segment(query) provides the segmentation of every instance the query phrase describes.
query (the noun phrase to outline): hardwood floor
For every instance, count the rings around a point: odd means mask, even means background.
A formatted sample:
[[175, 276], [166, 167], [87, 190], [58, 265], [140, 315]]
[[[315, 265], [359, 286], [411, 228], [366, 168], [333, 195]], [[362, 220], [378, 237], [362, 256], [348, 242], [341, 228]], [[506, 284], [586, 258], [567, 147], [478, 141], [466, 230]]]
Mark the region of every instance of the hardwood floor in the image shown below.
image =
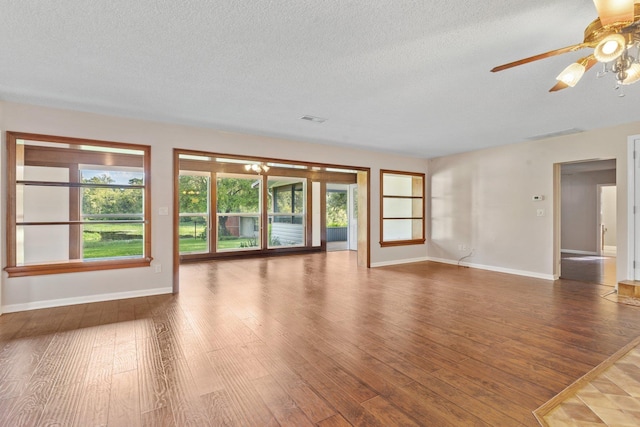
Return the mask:
[[532, 411], [640, 334], [640, 308], [610, 302], [600, 297], [607, 287], [571, 281], [547, 281], [427, 262], [372, 269], [357, 268], [354, 252], [336, 252], [260, 259], [215, 261], [181, 266], [182, 293], [0, 315], [0, 426], [72, 425], [149, 426], [213, 425], [252, 426], [358, 426], [537, 426]]
[[616, 286], [616, 257], [587, 255], [581, 255], [566, 253], [561, 253], [561, 278], [611, 286]]

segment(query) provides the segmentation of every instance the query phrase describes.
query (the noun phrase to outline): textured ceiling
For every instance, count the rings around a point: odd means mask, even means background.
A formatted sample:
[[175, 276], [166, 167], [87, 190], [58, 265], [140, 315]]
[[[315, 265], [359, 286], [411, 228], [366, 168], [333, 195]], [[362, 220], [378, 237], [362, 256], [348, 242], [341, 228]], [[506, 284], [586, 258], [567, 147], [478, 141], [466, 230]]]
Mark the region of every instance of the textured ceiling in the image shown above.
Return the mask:
[[[575, 88], [552, 94], [547, 92], [562, 69], [582, 55], [579, 51], [494, 74], [489, 72], [493, 66], [582, 41], [583, 28], [597, 16], [591, 0], [428, 1], [370, 0], [274, 0], [270, 1], [122, 0], [0, 0], [0, 99], [171, 122], [294, 139], [431, 157], [520, 141], [570, 129], [586, 130], [638, 120], [639, 84], [625, 88], [625, 98], [616, 97], [612, 75], [597, 79], [593, 68]], [[305, 114], [329, 119], [321, 124], [299, 119]]]

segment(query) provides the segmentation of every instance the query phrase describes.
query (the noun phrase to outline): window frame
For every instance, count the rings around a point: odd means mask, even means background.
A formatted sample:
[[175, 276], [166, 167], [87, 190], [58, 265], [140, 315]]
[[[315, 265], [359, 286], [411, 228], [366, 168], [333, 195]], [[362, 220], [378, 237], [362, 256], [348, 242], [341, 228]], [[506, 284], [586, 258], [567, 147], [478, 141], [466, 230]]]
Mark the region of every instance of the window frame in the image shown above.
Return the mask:
[[[207, 179], [207, 188], [206, 192], [207, 202], [207, 212], [183, 212], [180, 210], [181, 202], [179, 198], [183, 196], [178, 192], [178, 218], [187, 217], [198, 217], [205, 218], [206, 234], [206, 247], [204, 251], [179, 251], [180, 255], [201, 254], [205, 254], [210, 252], [212, 243], [211, 239], [212, 233], [211, 224], [213, 223], [212, 218], [212, 202], [211, 200], [212, 188], [215, 184], [212, 181], [212, 171], [179, 170], [177, 187], [180, 191], [180, 177], [185, 176], [205, 176]], [[180, 222], [178, 226], [180, 228]]]
[[[219, 254], [243, 252], [259, 251], [263, 249], [264, 224], [264, 190], [265, 180], [262, 175], [256, 176], [252, 174], [242, 173], [215, 172], [215, 191], [210, 193], [216, 198], [210, 204], [215, 207], [215, 220], [211, 223], [215, 225], [216, 239], [215, 244], [210, 249], [212, 253]], [[258, 207], [257, 212], [219, 212], [218, 201], [219, 179], [239, 179], [259, 182], [258, 195]], [[236, 248], [221, 248], [220, 245], [221, 240], [219, 235], [220, 227], [220, 217], [225, 217], [252, 218], [258, 218], [258, 224], [257, 237], [260, 243], [256, 246], [252, 246]]]
[[[10, 277], [17, 277], [104, 270], [150, 266], [152, 260], [151, 251], [151, 147], [146, 145], [47, 135], [10, 131], [6, 131], [7, 152], [6, 253], [7, 264], [4, 269]], [[142, 152], [142, 165], [144, 177], [143, 192], [143, 253], [141, 257], [135, 258], [127, 258], [93, 259], [89, 260], [75, 259], [21, 265], [17, 265], [17, 227], [22, 226], [17, 220], [17, 140], [24, 140], [76, 146], [82, 145], [120, 149], [136, 150]], [[69, 157], [59, 162], [69, 164], [69, 171], [77, 170], [82, 161]], [[83, 225], [82, 218], [67, 221], [49, 222], [42, 225]], [[82, 188], [81, 183], [75, 183], [71, 177], [68, 182], [58, 185], [63, 188]], [[113, 153], [106, 153], [104, 166], [115, 166], [108, 163], [107, 159]], [[100, 157], [100, 151], [86, 151], [95, 157]], [[82, 235], [76, 233], [78, 244], [82, 244]], [[70, 227], [69, 234], [71, 239], [74, 234], [74, 227]]]
[[[275, 158], [261, 157], [178, 148], [174, 148], [174, 222], [177, 226], [179, 220], [178, 187], [179, 170], [208, 171], [212, 173], [212, 177], [218, 174], [248, 174], [255, 174], [256, 178], [261, 177], [267, 178], [275, 176], [290, 178], [304, 178], [306, 182], [305, 204], [306, 210], [304, 215], [305, 233], [304, 244], [297, 246], [286, 246], [258, 247], [251, 250], [216, 252], [214, 244], [217, 238], [217, 226], [212, 224], [210, 237], [212, 244], [209, 253], [180, 253], [179, 248], [179, 236], [178, 229], [174, 229], [174, 269], [178, 269], [182, 262], [258, 256], [269, 256], [282, 254], [326, 251], [325, 209], [323, 201], [319, 200], [316, 207], [319, 211], [315, 212], [313, 208], [313, 197], [311, 189], [314, 184], [320, 184], [319, 191], [323, 192], [327, 182], [362, 185], [367, 190], [363, 194], [362, 209], [366, 218], [366, 229], [362, 232], [368, 243], [370, 238], [370, 219], [369, 184], [370, 168], [298, 161]], [[361, 264], [369, 267], [370, 257], [368, 245], [362, 247], [358, 255], [362, 257]], [[218, 191], [215, 184], [216, 180], [212, 178], [211, 191], [212, 208], [211, 213], [215, 211]], [[315, 224], [320, 224], [318, 232], [319, 245], [314, 243], [314, 215], [319, 215]], [[261, 242], [268, 242], [268, 226], [261, 226]], [[257, 171], [246, 165], [268, 165], [268, 170]], [[262, 224], [268, 224], [268, 209], [263, 209], [261, 218]], [[268, 200], [267, 185], [262, 184], [262, 200]]]
[[[387, 247], [424, 244], [426, 240], [425, 217], [426, 208], [425, 199], [425, 173], [380, 169], [380, 247]], [[418, 238], [399, 240], [384, 240], [384, 228], [385, 220], [389, 221], [398, 220], [421, 220], [421, 236]], [[421, 185], [418, 188], [413, 184], [412, 187], [411, 196], [396, 195], [385, 192], [384, 179], [385, 175], [396, 175], [405, 176], [421, 180]], [[385, 216], [385, 200], [395, 200], [421, 200], [422, 208], [419, 216], [414, 216], [415, 212], [412, 210], [411, 216], [403, 217], [395, 217]], [[415, 194], [416, 187], [422, 191], [420, 195]]]
[[[292, 182], [281, 187], [272, 187], [274, 190], [271, 199], [271, 204], [268, 196], [265, 203], [267, 214], [267, 227], [272, 226], [278, 222], [275, 218], [284, 218], [288, 217], [292, 220], [289, 224], [301, 225], [302, 235], [301, 243], [290, 245], [272, 245], [272, 239], [267, 237], [266, 244], [267, 249], [274, 249], [297, 248], [307, 246], [307, 236], [309, 232], [307, 225], [308, 220], [308, 216], [307, 212], [309, 211], [307, 194], [308, 180], [306, 177], [290, 177], [279, 175], [269, 175], [266, 179], [266, 184], [268, 190], [270, 181], [276, 182], [283, 180]], [[291, 198], [291, 208], [292, 212], [282, 212], [277, 210], [278, 206], [278, 197], [276, 188], [287, 188]], [[297, 207], [296, 200], [296, 192], [300, 192], [301, 212], [296, 212]], [[300, 222], [294, 222], [294, 218], [299, 218]], [[295, 188], [299, 185], [300, 189]]]

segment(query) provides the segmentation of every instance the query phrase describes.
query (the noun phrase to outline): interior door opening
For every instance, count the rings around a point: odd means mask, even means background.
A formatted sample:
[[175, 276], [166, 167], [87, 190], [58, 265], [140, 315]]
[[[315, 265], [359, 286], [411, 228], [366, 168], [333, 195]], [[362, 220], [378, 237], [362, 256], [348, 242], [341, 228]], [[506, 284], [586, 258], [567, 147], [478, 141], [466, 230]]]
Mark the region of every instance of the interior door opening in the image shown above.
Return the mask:
[[598, 248], [601, 256], [617, 257], [617, 248], [616, 233], [617, 229], [616, 222], [617, 189], [616, 185], [598, 185], [598, 192], [599, 221]]
[[568, 163], [560, 165], [560, 270], [559, 274], [561, 278], [612, 286], [616, 285], [616, 159]]
[[[352, 185], [344, 184], [336, 184], [328, 183], [326, 189], [326, 231], [327, 251], [340, 251], [349, 250], [355, 245], [357, 248], [357, 220], [355, 226], [356, 227], [355, 238], [356, 242], [354, 243], [354, 234], [352, 231], [354, 219], [352, 211], [355, 203], [356, 207], [358, 202], [354, 203], [351, 189]], [[358, 186], [354, 183], [353, 186]]]

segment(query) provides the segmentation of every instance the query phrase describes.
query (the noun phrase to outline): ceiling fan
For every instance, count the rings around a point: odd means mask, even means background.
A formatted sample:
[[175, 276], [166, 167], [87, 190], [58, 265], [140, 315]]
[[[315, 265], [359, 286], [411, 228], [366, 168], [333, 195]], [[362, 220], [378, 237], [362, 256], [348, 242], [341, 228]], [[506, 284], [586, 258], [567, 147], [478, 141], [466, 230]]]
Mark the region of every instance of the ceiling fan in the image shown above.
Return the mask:
[[627, 85], [640, 81], [640, 3], [636, 3], [632, 0], [593, 0], [599, 16], [585, 28], [583, 42], [526, 58], [495, 67], [491, 71], [496, 72], [550, 57], [587, 48], [594, 48], [593, 53], [580, 59], [566, 67], [557, 77], [558, 83], [549, 90], [555, 92], [566, 88], [575, 86], [587, 70], [599, 62], [603, 64], [603, 70], [598, 73], [599, 77], [609, 72], [615, 74], [618, 84], [616, 89], [623, 85]]

